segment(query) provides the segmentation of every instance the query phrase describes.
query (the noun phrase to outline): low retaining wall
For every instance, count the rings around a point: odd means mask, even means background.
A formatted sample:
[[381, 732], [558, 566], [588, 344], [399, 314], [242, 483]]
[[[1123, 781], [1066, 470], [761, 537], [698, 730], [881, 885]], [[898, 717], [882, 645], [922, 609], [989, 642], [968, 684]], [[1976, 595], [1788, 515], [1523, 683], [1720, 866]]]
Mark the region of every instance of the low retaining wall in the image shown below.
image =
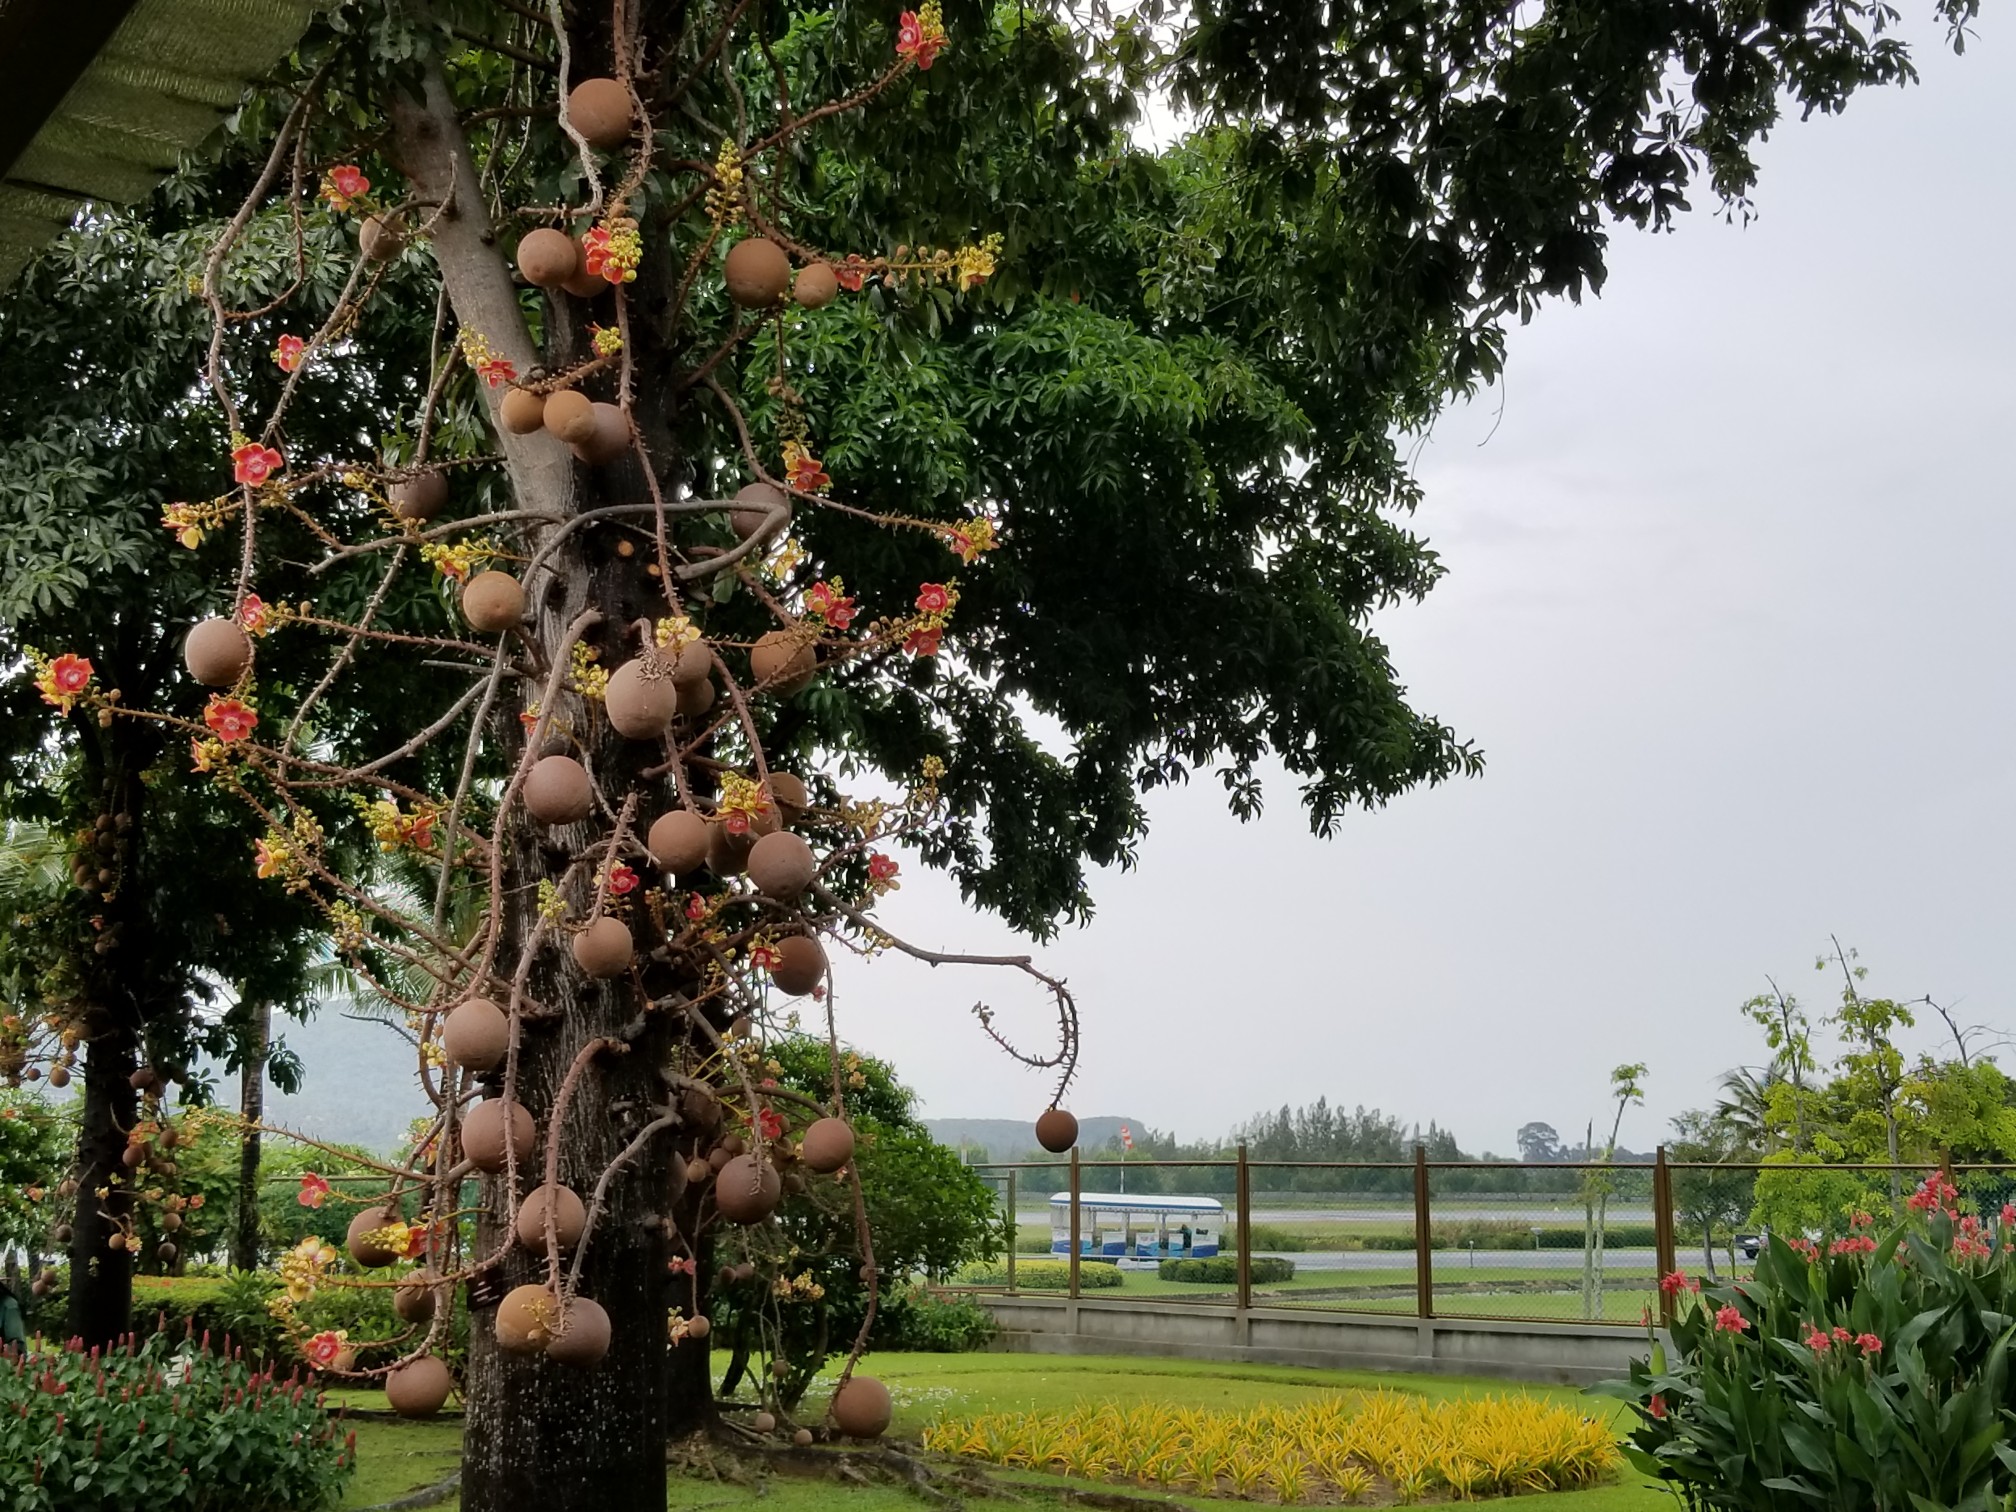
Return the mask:
[[1001, 1331], [997, 1348], [1013, 1352], [1138, 1355], [1350, 1369], [1485, 1376], [1549, 1384], [1585, 1385], [1626, 1375], [1629, 1360], [1646, 1352], [1644, 1329], [1615, 1326], [1401, 1316], [1258, 1307], [1243, 1311], [1232, 1305], [1024, 1294], [976, 1294], [973, 1299], [991, 1311]]

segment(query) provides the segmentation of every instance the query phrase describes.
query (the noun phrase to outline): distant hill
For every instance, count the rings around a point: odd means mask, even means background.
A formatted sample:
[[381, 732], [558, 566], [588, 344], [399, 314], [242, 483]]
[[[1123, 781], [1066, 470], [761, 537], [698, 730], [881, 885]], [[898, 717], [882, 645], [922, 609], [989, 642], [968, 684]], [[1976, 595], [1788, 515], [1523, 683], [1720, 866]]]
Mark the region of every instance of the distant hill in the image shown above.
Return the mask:
[[[387, 1152], [405, 1139], [410, 1122], [430, 1110], [416, 1080], [416, 1053], [409, 1042], [388, 1025], [346, 1018], [337, 1005], [326, 1005], [305, 1024], [277, 1015], [273, 1034], [302, 1059], [305, 1070], [301, 1092], [283, 1097], [268, 1084], [265, 1121], [322, 1140]], [[218, 1101], [228, 1108], [237, 1106], [237, 1077], [212, 1066]]]
[[[1038, 1149], [1033, 1122], [999, 1119], [950, 1119], [925, 1119], [932, 1137], [944, 1145], [969, 1150], [975, 1160], [1017, 1161]], [[1138, 1132], [1147, 1126], [1138, 1117], [1081, 1117], [1079, 1143], [1083, 1150], [1097, 1149], [1118, 1138], [1120, 1127], [1125, 1123]]]

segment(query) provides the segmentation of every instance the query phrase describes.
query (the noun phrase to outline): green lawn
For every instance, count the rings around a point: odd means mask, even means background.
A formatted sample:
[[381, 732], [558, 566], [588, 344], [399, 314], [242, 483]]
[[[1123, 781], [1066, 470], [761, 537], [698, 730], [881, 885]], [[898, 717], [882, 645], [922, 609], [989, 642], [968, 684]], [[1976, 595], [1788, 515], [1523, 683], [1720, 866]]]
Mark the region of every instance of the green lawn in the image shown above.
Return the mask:
[[[1082, 1402], [1151, 1400], [1189, 1407], [1241, 1410], [1265, 1403], [1291, 1403], [1352, 1388], [1415, 1392], [1430, 1400], [1509, 1392], [1535, 1395], [1622, 1418], [1622, 1406], [1565, 1388], [1531, 1387], [1476, 1379], [1229, 1365], [1174, 1360], [998, 1354], [877, 1356], [869, 1369], [890, 1385], [898, 1410], [892, 1436], [909, 1439], [940, 1415], [999, 1410], [1062, 1410]], [[360, 1468], [342, 1504], [346, 1510], [371, 1507], [441, 1481], [453, 1468], [460, 1428], [453, 1419], [421, 1423], [363, 1421], [357, 1425]], [[828, 1482], [779, 1476], [754, 1489], [693, 1477], [674, 1477], [667, 1508], [682, 1512], [912, 1512], [920, 1503], [900, 1490], [843, 1489]], [[1518, 1512], [1654, 1512], [1667, 1498], [1628, 1470], [1614, 1487], [1517, 1498]], [[1017, 1482], [1032, 1512], [1063, 1512], [1057, 1493], [1074, 1484], [1061, 1477], [1001, 1474]], [[1223, 1512], [1227, 1503], [1157, 1491], [1142, 1492], [1213, 1512]], [[814, 1417], [822, 1408], [815, 1391], [802, 1416]], [[373, 1394], [360, 1392], [350, 1399], [364, 1406]]]

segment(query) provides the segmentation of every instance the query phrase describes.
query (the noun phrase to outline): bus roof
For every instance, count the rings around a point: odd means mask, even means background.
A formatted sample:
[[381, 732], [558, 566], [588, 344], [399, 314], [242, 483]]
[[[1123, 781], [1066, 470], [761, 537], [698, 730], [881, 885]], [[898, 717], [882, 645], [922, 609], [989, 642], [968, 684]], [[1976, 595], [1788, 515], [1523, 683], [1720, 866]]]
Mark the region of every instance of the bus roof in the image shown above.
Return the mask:
[[[1186, 1213], [1223, 1215], [1224, 1204], [1217, 1198], [1190, 1196], [1154, 1195], [1083, 1192], [1079, 1199], [1081, 1206], [1108, 1210], [1129, 1210], [1151, 1212]], [[1069, 1191], [1053, 1193], [1050, 1202], [1053, 1207], [1068, 1207], [1071, 1199]]]

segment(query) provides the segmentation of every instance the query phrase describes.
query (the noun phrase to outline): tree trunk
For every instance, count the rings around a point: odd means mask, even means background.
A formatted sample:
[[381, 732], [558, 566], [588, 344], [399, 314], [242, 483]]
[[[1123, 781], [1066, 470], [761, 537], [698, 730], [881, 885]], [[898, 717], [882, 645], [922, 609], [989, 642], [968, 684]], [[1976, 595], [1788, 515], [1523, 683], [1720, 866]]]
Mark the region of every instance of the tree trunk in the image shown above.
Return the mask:
[[[709, 1259], [704, 1237], [678, 1249], [698, 1262], [693, 1277], [670, 1273], [674, 1235], [691, 1224], [701, 1199], [697, 1188], [675, 1207], [667, 1165], [691, 1152], [691, 1138], [659, 1134], [610, 1182], [591, 1235], [579, 1291], [603, 1305], [613, 1322], [610, 1352], [592, 1372], [500, 1351], [491, 1310], [473, 1313], [460, 1505], [469, 1512], [663, 1512], [666, 1440], [712, 1418], [707, 1345], [690, 1338], [668, 1349], [668, 1310], [703, 1311]], [[590, 1202], [596, 1182], [646, 1125], [670, 1111], [673, 1091], [662, 1070], [687, 1033], [685, 988], [664, 966], [641, 958], [633, 974], [604, 984], [585, 980], [572, 960], [565, 931], [549, 931], [525, 983], [525, 998], [548, 1012], [521, 1020], [513, 1094], [541, 1128], [541, 1150], [517, 1170], [515, 1192], [502, 1175], [487, 1180], [475, 1254], [487, 1258], [505, 1242], [519, 1196], [544, 1180], [546, 1140], [559, 1139], [558, 1179]], [[421, 97], [393, 102], [398, 162], [423, 200], [447, 202], [431, 240], [457, 319], [524, 372], [580, 360], [586, 305], [550, 300], [545, 353], [535, 355], [444, 79], [429, 65]], [[668, 613], [662, 589], [618, 527], [606, 524], [571, 532], [525, 585], [541, 671], [566, 657], [567, 632], [587, 610], [602, 617], [588, 638], [611, 668], [633, 655], [632, 624]], [[606, 814], [551, 831], [518, 817], [499, 840], [505, 846], [502, 936], [495, 971], [507, 984], [539, 923], [537, 883], [574, 876], [565, 889], [571, 923], [586, 918], [602, 863], [572, 864], [610, 834]], [[646, 494], [637, 462], [599, 470], [600, 489], [586, 487], [561, 447], [545, 436], [516, 437], [498, 427], [517, 507], [557, 516]], [[579, 744], [566, 747], [589, 767], [604, 795], [644, 790], [637, 832], [674, 799], [668, 779], [637, 780], [664, 748], [616, 739], [598, 712], [564, 693]], [[510, 1247], [492, 1279], [499, 1291], [547, 1281], [546, 1256]], [[674, 456], [662, 413], [645, 390], [634, 411], [657, 458]], [[667, 297], [669, 262], [648, 258], [633, 296], [646, 310]], [[492, 734], [513, 769], [523, 749], [518, 707], [497, 709]], [[612, 1041], [576, 1075], [563, 1129], [549, 1127], [556, 1097], [585, 1046]], [[663, 367], [647, 321], [633, 331], [640, 374]], [[575, 78], [592, 72], [593, 43], [575, 32]], [[501, 1091], [503, 1069], [485, 1080]]]
[[229, 1263], [237, 1270], [255, 1270], [260, 1264], [259, 1219], [259, 1176], [265, 1071], [270, 1041], [271, 1005], [263, 1001], [246, 1005], [247, 1016], [242, 1050], [240, 1110], [244, 1123], [240, 1144], [237, 1214]]
[[1703, 1241], [1704, 1245], [1704, 1267], [1710, 1279], [1717, 1279], [1716, 1264], [1713, 1257], [1713, 1220], [1704, 1219]]
[[132, 1194], [120, 1182], [127, 1173], [122, 1158], [127, 1145], [127, 1133], [137, 1118], [138, 1098], [129, 1078], [136, 1068], [133, 1037], [121, 1027], [108, 1027], [85, 1042], [84, 1083], [76, 1176], [78, 1189], [70, 1255], [70, 1276], [67, 1329], [87, 1347], [107, 1345], [131, 1327], [133, 1258], [129, 1250], [112, 1250], [107, 1242], [133, 1210]]

